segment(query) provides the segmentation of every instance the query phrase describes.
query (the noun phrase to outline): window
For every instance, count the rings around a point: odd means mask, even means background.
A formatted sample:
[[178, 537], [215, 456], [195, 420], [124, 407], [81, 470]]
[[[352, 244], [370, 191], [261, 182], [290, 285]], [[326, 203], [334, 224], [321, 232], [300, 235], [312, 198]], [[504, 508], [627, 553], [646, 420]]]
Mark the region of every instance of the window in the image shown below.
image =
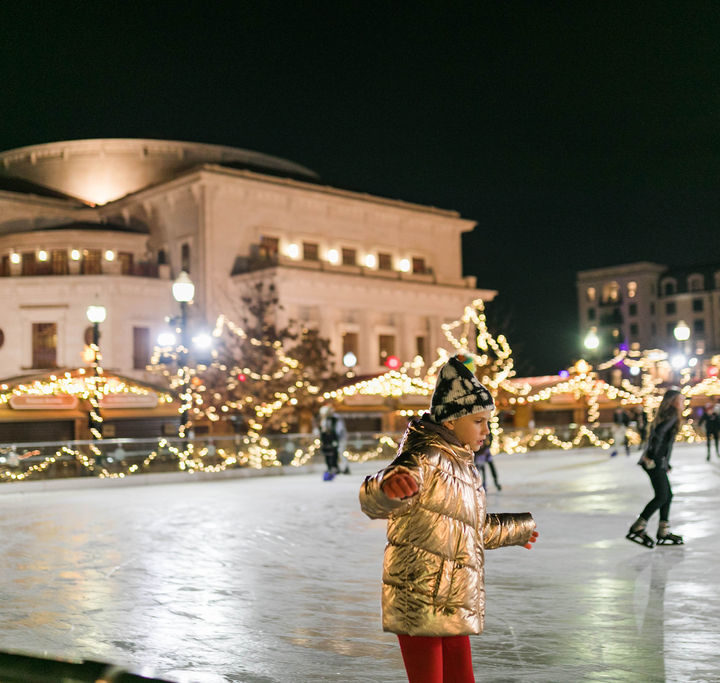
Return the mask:
[[8, 255], [3, 255], [0, 261], [0, 277], [5, 277], [10, 276], [10, 261]]
[[633, 339], [634, 338], [638, 336], [639, 329], [637, 323], [631, 323], [629, 327], [630, 335]]
[[191, 270], [191, 251], [189, 243], [183, 243], [181, 247], [181, 271], [185, 271], [186, 273], [190, 274]]
[[81, 274], [102, 274], [101, 259], [101, 250], [97, 249], [84, 249], [81, 264]]
[[675, 290], [676, 288], [674, 280], [668, 280], [663, 283], [663, 291], [665, 296], [671, 295], [675, 294]]
[[425, 336], [416, 336], [416, 355], [420, 356], [424, 359], [426, 359], [427, 345], [427, 340]]
[[593, 307], [589, 308], [588, 307], [587, 314], [588, 320], [594, 321], [596, 318], [596, 309]]
[[355, 266], [357, 263], [357, 253], [356, 249], [343, 247], [342, 250], [342, 264], [348, 266]]
[[276, 262], [279, 254], [279, 238], [266, 236], [261, 236], [260, 241], [258, 254], [260, 259], [270, 261]]
[[704, 335], [705, 331], [705, 321], [702, 319], [698, 319], [693, 322], [693, 328], [694, 334], [700, 336]]
[[357, 359], [358, 355], [358, 350], [359, 346], [358, 341], [358, 333], [354, 332], [344, 332], [342, 339], [342, 353], [343, 357], [348, 353], [353, 353]]
[[121, 273], [124, 275], [132, 275], [134, 271], [134, 257], [132, 253], [128, 252], [118, 252], [118, 259], [120, 263], [121, 269]]
[[53, 368], [57, 367], [57, 323], [32, 323], [32, 364], [33, 368]]
[[596, 288], [594, 287], [588, 287], [586, 291], [587, 301], [591, 303], [595, 301], [596, 295]]
[[629, 303], [628, 311], [629, 315], [634, 316], [638, 315], [637, 314], [637, 304], [635, 303], [631, 303], [630, 305]]
[[389, 356], [395, 355], [395, 335], [385, 335], [381, 334], [379, 337], [379, 364], [383, 365]]
[[378, 253], [378, 270], [392, 270], [392, 255], [387, 253]]
[[633, 298], [636, 296], [637, 292], [637, 282], [633, 281], [631, 281], [627, 283], [627, 293], [629, 298]]
[[303, 242], [303, 259], [309, 261], [315, 261], [319, 260], [319, 249], [317, 243]]
[[36, 275], [36, 260], [34, 252], [23, 252], [21, 256], [22, 256], [21, 264], [21, 275]]
[[702, 312], [704, 309], [704, 300], [701, 298], [696, 298], [692, 300], [692, 310], [695, 312]]
[[[412, 272], [416, 274], [424, 274], [427, 272], [427, 268], [424, 257], [412, 257]], [[423, 355], [422, 353], [417, 355]]]
[[674, 315], [676, 312], [676, 302], [672, 301], [670, 302], [666, 302], [665, 307], [665, 313], [669, 315]]
[[151, 351], [150, 336], [150, 330], [146, 327], [133, 327], [133, 368], [144, 370], [150, 362]]
[[620, 287], [617, 282], [613, 281], [609, 283], [606, 283], [603, 288], [603, 302], [615, 302], [619, 300]]
[[64, 250], [52, 250], [51, 255], [51, 262], [52, 274], [57, 275], [65, 275], [69, 273], [68, 262], [68, 251], [63, 249]]
[[163, 249], [159, 249], [157, 253], [157, 264], [160, 265], [166, 265], [167, 263], [167, 254], [165, 250]]
[[688, 291], [702, 291], [704, 288], [704, 277], [700, 274], [693, 274], [688, 277]]

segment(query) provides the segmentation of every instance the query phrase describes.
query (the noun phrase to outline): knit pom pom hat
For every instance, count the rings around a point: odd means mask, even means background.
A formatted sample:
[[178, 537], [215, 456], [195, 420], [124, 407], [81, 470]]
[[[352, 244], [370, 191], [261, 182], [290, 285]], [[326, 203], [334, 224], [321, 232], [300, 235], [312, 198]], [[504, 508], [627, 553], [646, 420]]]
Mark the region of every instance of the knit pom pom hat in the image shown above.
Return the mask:
[[441, 423], [485, 410], [494, 408], [494, 403], [492, 397], [486, 388], [478, 381], [473, 372], [474, 366], [470, 357], [464, 354], [458, 354], [449, 359], [447, 363], [440, 369], [431, 401], [430, 415], [434, 422]]

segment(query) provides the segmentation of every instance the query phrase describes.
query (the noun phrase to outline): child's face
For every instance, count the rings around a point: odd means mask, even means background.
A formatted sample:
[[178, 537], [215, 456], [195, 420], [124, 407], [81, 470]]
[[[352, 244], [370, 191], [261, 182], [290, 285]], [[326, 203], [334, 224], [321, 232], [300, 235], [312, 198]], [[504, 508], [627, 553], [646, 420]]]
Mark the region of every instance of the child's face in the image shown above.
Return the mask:
[[489, 433], [489, 424], [492, 414], [492, 410], [488, 409], [473, 414], [464, 416], [455, 420], [451, 420], [444, 423], [444, 426], [454, 432], [461, 443], [466, 444], [474, 451], [478, 450]]

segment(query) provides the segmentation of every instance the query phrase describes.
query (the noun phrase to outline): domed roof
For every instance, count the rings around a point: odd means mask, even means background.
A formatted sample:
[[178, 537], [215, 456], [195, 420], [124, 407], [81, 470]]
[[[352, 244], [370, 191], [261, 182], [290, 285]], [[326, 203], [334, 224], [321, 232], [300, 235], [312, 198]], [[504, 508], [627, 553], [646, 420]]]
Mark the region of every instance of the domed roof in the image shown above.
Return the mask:
[[280, 158], [247, 150], [219, 145], [162, 140], [109, 138], [65, 141], [23, 147], [0, 153], [0, 176], [19, 178], [55, 191], [99, 205], [104, 204], [151, 185], [169, 180], [181, 172], [202, 164], [217, 164], [249, 169], [264, 173], [296, 178], [311, 182], [318, 180], [318, 176], [312, 171], [296, 163]]

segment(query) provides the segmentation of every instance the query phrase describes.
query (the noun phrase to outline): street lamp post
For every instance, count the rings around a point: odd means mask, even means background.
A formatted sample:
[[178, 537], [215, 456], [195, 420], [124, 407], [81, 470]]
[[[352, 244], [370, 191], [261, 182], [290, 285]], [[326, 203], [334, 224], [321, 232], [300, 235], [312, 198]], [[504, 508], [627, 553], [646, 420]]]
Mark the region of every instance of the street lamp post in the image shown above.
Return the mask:
[[178, 356], [178, 371], [181, 381], [181, 402], [180, 423], [178, 435], [185, 443], [190, 405], [190, 397], [189, 374], [187, 366], [189, 343], [189, 336], [187, 316], [188, 304], [193, 300], [195, 289], [194, 284], [186, 271], [182, 271], [172, 285], [172, 293], [174, 298], [180, 305], [181, 310], [180, 323], [180, 350]]
[[93, 324], [93, 329], [91, 349], [93, 353], [92, 367], [93, 367], [92, 391], [89, 397], [90, 406], [91, 406], [89, 418], [89, 429], [94, 439], [102, 439], [102, 419], [99, 405], [100, 397], [100, 393], [98, 389], [98, 379], [100, 372], [100, 361], [99, 342], [100, 334], [99, 329], [100, 323], [104, 322], [106, 318], [106, 310], [104, 306], [98, 305], [89, 305], [86, 311], [87, 320]]

